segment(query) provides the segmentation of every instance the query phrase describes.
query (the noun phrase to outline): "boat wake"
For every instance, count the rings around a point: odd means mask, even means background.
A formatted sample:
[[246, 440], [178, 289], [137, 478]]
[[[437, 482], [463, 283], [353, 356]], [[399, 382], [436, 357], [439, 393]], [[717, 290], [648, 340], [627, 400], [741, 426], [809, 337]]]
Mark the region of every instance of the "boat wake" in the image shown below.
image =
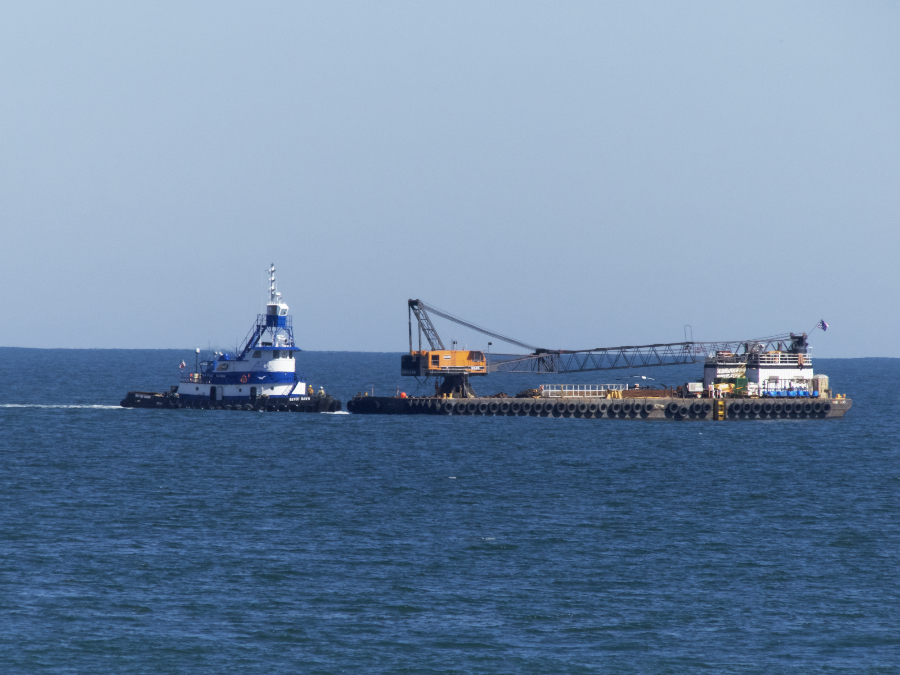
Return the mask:
[[125, 409], [118, 405], [65, 405], [43, 404], [0, 404], [0, 408], [32, 408], [55, 409]]

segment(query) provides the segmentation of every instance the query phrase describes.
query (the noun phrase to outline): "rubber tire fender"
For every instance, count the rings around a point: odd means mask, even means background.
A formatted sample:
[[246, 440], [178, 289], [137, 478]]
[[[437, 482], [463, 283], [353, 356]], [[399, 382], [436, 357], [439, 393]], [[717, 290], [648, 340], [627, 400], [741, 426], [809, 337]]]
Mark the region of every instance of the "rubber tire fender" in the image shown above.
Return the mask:
[[500, 409], [500, 404], [496, 401], [492, 401], [488, 406], [488, 410], [492, 415], [496, 415]]
[[598, 411], [598, 407], [597, 403], [592, 402], [587, 405], [587, 410], [589, 415], [596, 415]]
[[610, 411], [614, 414], [618, 414], [622, 411], [623, 407], [622, 403], [618, 402], [614, 402], [610, 407]]
[[773, 411], [774, 406], [772, 402], [770, 401], [766, 401], [763, 405], [763, 409], [764, 413], [768, 415], [772, 413]]
[[686, 404], [682, 406], [681, 406], [679, 410], [679, 415], [683, 418], [687, 418], [689, 415], [690, 410], [688, 406]]
[[598, 411], [601, 415], [606, 413], [609, 407], [607, 403], [600, 403], [598, 406]]
[[630, 415], [634, 408], [634, 404], [630, 401], [626, 401], [621, 405], [621, 409], [622, 413], [626, 415]]
[[532, 407], [534, 414], [539, 416], [544, 413], [547, 406], [541, 401], [534, 402]]
[[753, 405], [752, 403], [748, 401], [744, 401], [742, 404], [741, 410], [744, 414], [748, 414], [752, 412], [753, 410]]
[[825, 402], [822, 406], [822, 412], [827, 415], [827, 414], [831, 412], [832, 408], [832, 404], [829, 402]]
[[818, 401], [816, 401], [813, 405], [813, 410], [816, 414], [820, 414], [822, 411], [822, 403]]
[[466, 413], [470, 415], [475, 415], [478, 409], [478, 404], [474, 401], [469, 401], [466, 405]]
[[691, 404], [691, 413], [698, 415], [703, 411], [703, 406], [701, 402], [697, 401]]
[[814, 408], [812, 403], [807, 401], [807, 402], [803, 403], [803, 407], [802, 409], [805, 414], [810, 414], [812, 413]]
[[513, 415], [517, 415], [520, 412], [521, 408], [521, 404], [519, 401], [515, 401], [510, 404], [510, 409]]
[[531, 415], [533, 410], [536, 406], [530, 401], [523, 401], [521, 408], [523, 415]]
[[751, 409], [754, 414], [759, 414], [762, 410], [762, 405], [759, 401], [752, 403]]
[[737, 401], [729, 403], [727, 412], [729, 416], [735, 417], [739, 415], [741, 411], [742, 406], [740, 402]]
[[566, 405], [564, 402], [560, 401], [555, 404], [554, 408], [554, 412], [558, 413], [561, 415], [565, 413], [566, 409]]
[[666, 408], [667, 412], [673, 415], [677, 415], [680, 407], [678, 403], [673, 401], [668, 404]]
[[654, 409], [654, 404], [649, 402], [646, 402], [643, 406], [643, 410], [644, 414], [648, 415], [652, 413]]
[[784, 404], [780, 402], [775, 402], [772, 407], [773, 409], [773, 413], [776, 415], [782, 414], [784, 410]]
[[582, 403], [577, 404], [577, 412], [583, 415], [584, 414], [588, 411], [588, 404], [584, 402], [580, 402]]
[[577, 404], [573, 402], [569, 402], [566, 406], [566, 412], [569, 414], [574, 414], [578, 408]]
[[442, 409], [445, 414], [451, 414], [454, 410], [456, 404], [452, 401], [448, 400], [443, 403]]
[[510, 409], [510, 404], [508, 401], [504, 401], [499, 404], [499, 407], [501, 414], [505, 415], [509, 413]]

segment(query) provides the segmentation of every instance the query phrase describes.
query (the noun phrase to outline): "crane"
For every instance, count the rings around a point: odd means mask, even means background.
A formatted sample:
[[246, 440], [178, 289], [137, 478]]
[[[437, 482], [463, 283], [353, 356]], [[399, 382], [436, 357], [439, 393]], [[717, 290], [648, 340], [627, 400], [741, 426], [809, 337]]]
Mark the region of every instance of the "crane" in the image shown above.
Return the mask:
[[[442, 378], [435, 389], [438, 394], [452, 394], [455, 398], [475, 397], [469, 381], [470, 376], [483, 376], [493, 372], [524, 373], [564, 373], [688, 364], [695, 363], [710, 353], [727, 353], [738, 357], [772, 350], [806, 354], [808, 348], [807, 333], [786, 333], [757, 339], [710, 342], [691, 341], [569, 350], [540, 348], [481, 327], [428, 304], [419, 299], [408, 299], [409, 332], [409, 354], [401, 356], [401, 376]], [[501, 341], [529, 350], [530, 354], [490, 354], [490, 362], [483, 351], [447, 349], [433, 325], [430, 313]], [[418, 350], [413, 349], [413, 316], [416, 320], [418, 336]], [[429, 349], [423, 349], [422, 337], [428, 342]]]

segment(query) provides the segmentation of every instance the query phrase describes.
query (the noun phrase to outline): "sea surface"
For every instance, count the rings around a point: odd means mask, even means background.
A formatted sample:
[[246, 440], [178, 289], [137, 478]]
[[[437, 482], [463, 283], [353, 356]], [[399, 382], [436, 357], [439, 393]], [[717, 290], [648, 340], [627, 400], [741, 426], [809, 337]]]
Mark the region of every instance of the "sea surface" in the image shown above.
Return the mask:
[[[117, 404], [128, 389], [164, 390], [177, 381], [179, 360], [193, 360], [191, 350], [41, 350], [2, 348], [0, 357], [0, 673], [763, 673], [900, 672], [900, 425], [898, 419], [900, 359], [815, 360], [815, 368], [855, 401], [846, 418], [834, 421], [785, 420], [691, 423], [532, 418], [408, 417], [121, 409]], [[344, 400], [363, 389], [383, 395], [416, 390], [416, 381], [399, 376], [399, 354], [303, 353], [298, 361], [311, 382]], [[481, 394], [563, 382], [602, 383], [640, 373], [671, 386], [699, 376], [700, 366], [546, 377], [491, 375], [474, 383]]]

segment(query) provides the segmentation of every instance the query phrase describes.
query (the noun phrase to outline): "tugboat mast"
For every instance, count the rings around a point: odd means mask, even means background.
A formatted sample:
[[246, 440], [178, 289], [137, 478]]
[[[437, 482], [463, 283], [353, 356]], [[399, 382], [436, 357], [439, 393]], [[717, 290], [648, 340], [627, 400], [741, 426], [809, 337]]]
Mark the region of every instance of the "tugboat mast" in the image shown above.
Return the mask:
[[276, 292], [276, 279], [275, 275], [276, 269], [273, 262], [269, 269], [270, 296], [269, 303], [272, 304], [276, 304], [280, 295], [281, 294]]

